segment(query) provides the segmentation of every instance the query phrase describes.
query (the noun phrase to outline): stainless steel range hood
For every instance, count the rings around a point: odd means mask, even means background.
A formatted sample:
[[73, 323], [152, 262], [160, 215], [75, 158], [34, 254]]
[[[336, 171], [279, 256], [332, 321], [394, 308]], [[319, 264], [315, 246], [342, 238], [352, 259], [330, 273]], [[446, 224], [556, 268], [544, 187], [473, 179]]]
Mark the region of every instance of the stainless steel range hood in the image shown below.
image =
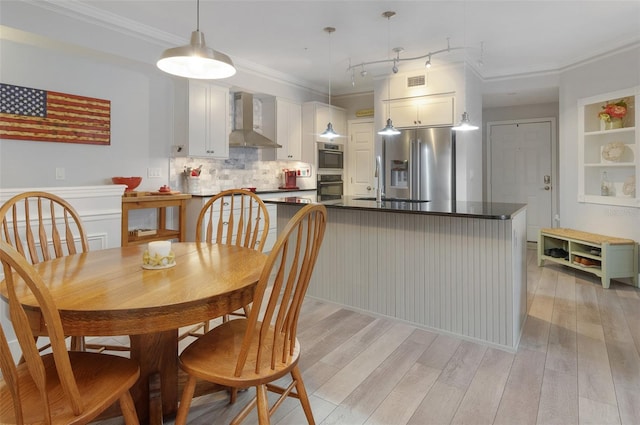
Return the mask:
[[[241, 125], [236, 124], [236, 129], [230, 133], [229, 140], [229, 147], [235, 147], [258, 148], [281, 148], [282, 146], [274, 142], [261, 134], [253, 130], [253, 95], [245, 92], [239, 92], [234, 94], [234, 98], [235, 114], [242, 113]], [[238, 112], [238, 100], [239, 100], [241, 110]]]

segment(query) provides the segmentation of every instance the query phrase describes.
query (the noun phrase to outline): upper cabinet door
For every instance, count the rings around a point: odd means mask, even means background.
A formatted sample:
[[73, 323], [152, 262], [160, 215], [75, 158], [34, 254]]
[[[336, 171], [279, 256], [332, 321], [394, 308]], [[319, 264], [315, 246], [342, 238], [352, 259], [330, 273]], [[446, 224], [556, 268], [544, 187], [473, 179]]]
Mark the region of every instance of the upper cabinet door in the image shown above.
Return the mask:
[[220, 86], [210, 85], [208, 92], [209, 99], [208, 103], [209, 107], [207, 125], [208, 123], [208, 137], [206, 145], [210, 155], [217, 158], [229, 158], [229, 131], [228, 127], [229, 107], [229, 94], [228, 89]]
[[453, 97], [449, 96], [443, 97], [437, 97], [423, 96], [410, 99], [391, 101], [389, 105], [390, 116], [395, 127], [400, 128], [422, 127], [429, 126], [442, 126], [453, 125], [454, 119], [454, 108]]
[[227, 121], [229, 114], [229, 94], [227, 88], [199, 81], [189, 80], [188, 85], [186, 102], [180, 102], [181, 96], [177, 95], [177, 108], [178, 114], [186, 105], [187, 111], [182, 111], [186, 116], [186, 126], [176, 122], [176, 145], [183, 145], [178, 155], [198, 157], [228, 158], [229, 152], [229, 144], [228, 140], [229, 134]]
[[277, 159], [282, 160], [301, 160], [302, 140], [302, 105], [280, 99], [276, 99], [276, 142], [283, 146], [277, 150]]

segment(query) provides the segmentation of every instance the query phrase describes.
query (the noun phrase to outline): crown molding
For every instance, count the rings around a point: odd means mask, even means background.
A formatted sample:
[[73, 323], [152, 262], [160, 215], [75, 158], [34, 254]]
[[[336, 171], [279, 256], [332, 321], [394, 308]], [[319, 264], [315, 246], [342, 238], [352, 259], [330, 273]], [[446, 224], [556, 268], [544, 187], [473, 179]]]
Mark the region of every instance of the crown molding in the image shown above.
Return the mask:
[[[57, 0], [23, 0], [31, 5], [46, 9], [52, 12], [70, 17], [77, 20], [93, 25], [97, 25], [104, 28], [127, 36], [136, 38], [165, 48], [189, 44], [189, 38], [180, 37], [130, 19], [102, 10], [87, 3], [74, 0], [63, 1]], [[238, 70], [245, 73], [262, 77], [272, 81], [282, 83], [300, 89], [310, 90], [315, 92], [323, 90], [304, 80], [263, 66], [245, 59], [237, 57], [232, 58]]]

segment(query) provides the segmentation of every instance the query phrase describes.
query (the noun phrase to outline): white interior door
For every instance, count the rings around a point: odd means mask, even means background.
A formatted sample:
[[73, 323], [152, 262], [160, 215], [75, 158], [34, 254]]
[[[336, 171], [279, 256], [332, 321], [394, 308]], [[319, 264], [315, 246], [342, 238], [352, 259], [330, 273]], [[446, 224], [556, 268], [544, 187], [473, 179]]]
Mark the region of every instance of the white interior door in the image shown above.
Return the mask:
[[537, 241], [540, 227], [552, 227], [552, 199], [553, 195], [552, 174], [552, 122], [548, 121], [499, 124], [490, 124], [489, 129], [491, 168], [489, 172], [491, 189], [491, 202], [527, 203], [527, 241]]
[[349, 122], [349, 136], [347, 146], [347, 161], [345, 190], [346, 194], [354, 196], [373, 196], [374, 192], [374, 133], [373, 122]]

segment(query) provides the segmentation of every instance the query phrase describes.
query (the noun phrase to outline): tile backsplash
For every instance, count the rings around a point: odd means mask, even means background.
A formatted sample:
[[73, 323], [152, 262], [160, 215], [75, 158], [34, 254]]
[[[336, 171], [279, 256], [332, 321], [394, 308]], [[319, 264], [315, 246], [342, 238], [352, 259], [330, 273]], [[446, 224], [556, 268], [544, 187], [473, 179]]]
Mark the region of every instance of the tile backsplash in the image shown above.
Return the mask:
[[[262, 151], [258, 149], [238, 148], [230, 148], [229, 159], [193, 158], [170, 158], [170, 186], [184, 192], [188, 192], [187, 181], [183, 173], [186, 167], [196, 168], [202, 165], [202, 170], [200, 176], [200, 189], [203, 194], [212, 194], [226, 189], [246, 187], [255, 187], [259, 190], [274, 190], [283, 184], [283, 169], [313, 168], [310, 164], [292, 161], [273, 161], [261, 160]], [[301, 189], [314, 189], [316, 185], [316, 174], [312, 172], [311, 177], [297, 178], [297, 186]]]

